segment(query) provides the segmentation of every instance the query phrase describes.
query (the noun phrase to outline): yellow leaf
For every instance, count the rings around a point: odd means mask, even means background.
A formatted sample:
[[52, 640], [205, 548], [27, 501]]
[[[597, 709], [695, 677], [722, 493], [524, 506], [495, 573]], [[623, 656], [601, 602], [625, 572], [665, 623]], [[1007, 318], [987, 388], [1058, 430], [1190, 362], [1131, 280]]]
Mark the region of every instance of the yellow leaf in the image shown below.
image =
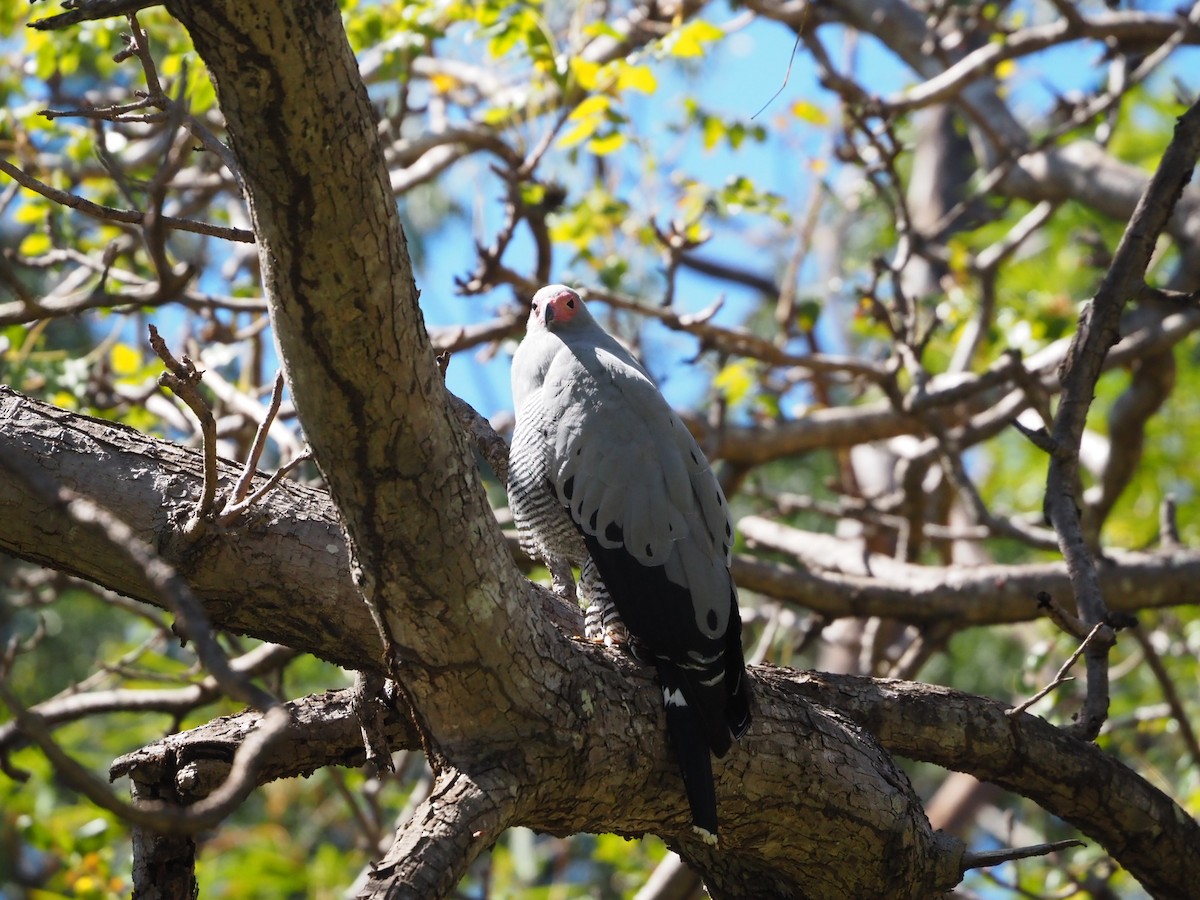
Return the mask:
[[429, 77], [434, 90], [439, 94], [446, 94], [459, 86], [459, 80], [452, 75], [444, 73], [435, 73]]
[[999, 62], [996, 66], [994, 72], [996, 78], [1000, 80], [1005, 80], [1012, 77], [1016, 73], [1017, 65], [1015, 61], [1011, 59], [1006, 59]]
[[17, 207], [13, 214], [13, 221], [22, 224], [34, 224], [44, 221], [46, 216], [46, 207], [39, 203], [33, 202], [34, 203], [26, 202]]
[[588, 143], [587, 149], [599, 156], [607, 155], [619, 149], [625, 144], [626, 140], [625, 135], [620, 132], [615, 131], [610, 134], [605, 136], [595, 138]]
[[617, 86], [618, 90], [633, 90], [648, 94], [652, 94], [658, 86], [655, 76], [648, 66], [622, 65], [618, 72]]
[[971, 257], [967, 246], [962, 240], [952, 239], [946, 244], [949, 251], [948, 267], [952, 273], [960, 275], [966, 273]]
[[593, 90], [597, 87], [600, 64], [578, 57], [570, 59], [569, 67], [578, 85], [585, 90]]
[[136, 348], [124, 343], [119, 343], [113, 346], [111, 353], [111, 362], [113, 373], [120, 377], [133, 375], [140, 371], [143, 362], [141, 352]]
[[577, 121], [592, 118], [598, 119], [606, 113], [611, 105], [611, 99], [604, 95], [591, 95], [583, 100], [569, 115], [568, 120]]
[[818, 106], [808, 101], [802, 100], [797, 100], [790, 107], [792, 114], [798, 118], [815, 125], [822, 126], [827, 125], [829, 121], [827, 114]]
[[744, 360], [739, 362], [727, 364], [715, 377], [713, 383], [714, 387], [723, 393], [730, 404], [736, 406], [750, 393], [755, 383], [755, 363]]
[[685, 34], [681, 33], [671, 46], [670, 51], [673, 56], [684, 58], [691, 58], [698, 57], [703, 55], [703, 49], [699, 42]]
[[50, 250], [53, 245], [49, 236], [43, 232], [31, 232], [22, 240], [18, 251], [20, 255], [28, 257], [35, 257], [43, 254]]
[[725, 128], [723, 123], [716, 117], [710, 117], [705, 120], [703, 124], [703, 145], [705, 150], [712, 150], [725, 134]]
[[702, 43], [712, 42], [722, 38], [726, 35], [721, 28], [705, 20], [699, 19], [695, 19], [685, 26], [684, 30], [688, 30], [694, 39]]
[[579, 144], [591, 138], [603, 120], [598, 116], [581, 119], [558, 139], [557, 146], [563, 149], [569, 148]]
[[703, 55], [703, 44], [712, 42], [724, 37], [724, 32], [718, 27], [706, 21], [697, 19], [687, 23], [667, 38], [665, 45], [671, 55], [679, 57], [695, 57]]

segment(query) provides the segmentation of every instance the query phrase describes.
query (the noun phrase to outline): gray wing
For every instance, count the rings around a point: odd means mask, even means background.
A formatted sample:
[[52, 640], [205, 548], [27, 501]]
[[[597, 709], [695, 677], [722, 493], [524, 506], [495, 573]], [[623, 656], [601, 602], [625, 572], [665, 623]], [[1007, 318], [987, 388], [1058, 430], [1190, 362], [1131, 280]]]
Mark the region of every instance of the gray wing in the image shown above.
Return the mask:
[[729, 625], [732, 586], [728, 571], [732, 529], [723, 492], [693, 437], [642, 370], [603, 347], [569, 347], [555, 357], [546, 373], [542, 394], [547, 420], [553, 423], [547, 471], [556, 496], [585, 535], [606, 551], [622, 551], [641, 567], [662, 567], [668, 580], [690, 594], [691, 615], [702, 638], [719, 640]]

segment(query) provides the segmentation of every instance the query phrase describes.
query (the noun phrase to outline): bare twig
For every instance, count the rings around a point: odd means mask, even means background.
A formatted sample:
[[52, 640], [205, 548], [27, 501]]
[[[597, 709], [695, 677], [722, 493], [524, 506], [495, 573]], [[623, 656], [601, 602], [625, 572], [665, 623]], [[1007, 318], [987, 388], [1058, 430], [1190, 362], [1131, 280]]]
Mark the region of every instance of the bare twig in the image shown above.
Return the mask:
[[1038, 609], [1044, 610], [1048, 618], [1062, 631], [1080, 641], [1086, 638], [1088, 629], [1078, 617], [1063, 609], [1061, 605], [1057, 603], [1049, 592], [1043, 590], [1037, 593], [1037, 603]]
[[1070, 839], [1024, 847], [980, 852], [968, 852], [964, 854], [961, 866], [963, 873], [971, 869], [990, 867], [1014, 860], [1046, 855], [1074, 847], [1086, 846], [1082, 841]]
[[267, 434], [279, 410], [284, 388], [284, 381], [282, 371], [278, 371], [273, 384], [271, 399], [266, 414], [258, 428], [242, 472], [222, 513], [227, 514], [246, 497], [266, 443]]
[[1142, 648], [1145, 661], [1157, 681], [1173, 717], [1178, 725], [1180, 735], [1194, 765], [1200, 765], [1200, 744], [1183, 701], [1170, 674], [1165, 666], [1148, 633], [1142, 628], [1133, 628], [1132, 634]]
[[[33, 177], [5, 160], [0, 159], [0, 171], [12, 178], [23, 186], [58, 204], [71, 208], [99, 220], [145, 225], [147, 214], [136, 210], [123, 210], [99, 205], [74, 194], [57, 189]], [[253, 232], [242, 229], [191, 221], [170, 216], [160, 216], [160, 223], [168, 228], [216, 237], [234, 242], [255, 243]]]
[[1017, 706], [1005, 711], [1006, 716], [1014, 717], [1023, 713], [1034, 704], [1063, 684], [1075, 679], [1067, 674], [1082, 654], [1086, 651], [1102, 630], [1108, 627], [1103, 621], [1095, 625], [1069, 659], [1061, 666], [1051, 682], [1031, 697]]
[[287, 730], [291, 715], [272, 696], [235, 671], [216, 640], [204, 609], [180, 575], [124, 523], [88, 500], [53, 483], [37, 465], [22, 457], [1, 457], [0, 465], [44, 496], [46, 502], [82, 526], [99, 529], [117, 551], [126, 555], [140, 570], [175, 615], [182, 630], [193, 643], [198, 657], [225, 693], [249, 703], [266, 712], [261, 727], [249, 736], [238, 752], [228, 781], [208, 799], [184, 811], [156, 806], [129, 806], [116, 799], [110, 790], [56, 744], [44, 719], [24, 708], [0, 677], [0, 696], [21, 729], [45, 753], [59, 775], [97, 804], [137, 824], [163, 831], [197, 831], [210, 827], [234, 810], [256, 784], [255, 773], [258, 757]]
[[1160, 546], [1164, 549], [1174, 549], [1182, 546], [1178, 529], [1177, 514], [1177, 502], [1174, 494], [1166, 494], [1160, 506], [1159, 516], [1160, 530], [1159, 538]]
[[29, 27], [39, 30], [48, 30], [63, 29], [82, 22], [128, 15], [149, 7], [161, 5], [161, 0], [77, 0], [69, 11], [38, 20], [29, 23]]
[[276, 705], [266, 711], [259, 728], [248, 736], [238, 750], [227, 781], [206, 799], [184, 809], [158, 803], [131, 805], [118, 800], [109, 788], [57, 745], [41, 717], [25, 709], [10, 691], [4, 679], [0, 677], [0, 697], [24, 733], [39, 747], [54, 767], [56, 775], [97, 805], [136, 825], [167, 833], [183, 832], [194, 833], [211, 828], [235, 810], [257, 784], [257, 761], [266, 750], [285, 733], [292, 721], [286, 707]]
[[184, 528], [185, 533], [192, 533], [201, 522], [211, 517], [215, 500], [217, 480], [215, 421], [211, 410], [197, 388], [204, 373], [198, 370], [188, 356], [184, 354], [182, 362], [175, 359], [154, 325], [148, 324], [150, 344], [169, 370], [159, 376], [159, 384], [168, 388], [189, 407], [200, 423], [205, 464], [202, 492], [194, 513]]
[[[197, 683], [162, 689], [133, 689], [85, 690], [85, 683], [78, 683], [60, 694], [33, 707], [28, 711], [40, 717], [49, 729], [100, 714], [132, 711], [169, 713], [177, 718], [222, 696], [220, 685], [210, 676]], [[297, 655], [297, 651], [279, 645], [263, 644], [230, 662], [231, 670], [246, 677], [277, 669], [284, 663]], [[21, 729], [15, 721], [0, 724], [0, 754], [6, 754], [20, 746]]]

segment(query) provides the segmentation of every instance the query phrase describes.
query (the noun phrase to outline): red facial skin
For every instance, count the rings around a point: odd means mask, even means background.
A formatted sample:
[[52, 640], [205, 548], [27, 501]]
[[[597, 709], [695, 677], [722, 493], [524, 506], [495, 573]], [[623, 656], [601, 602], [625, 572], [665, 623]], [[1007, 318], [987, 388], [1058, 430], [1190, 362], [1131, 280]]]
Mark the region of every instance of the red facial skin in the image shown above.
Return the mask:
[[534, 301], [533, 309], [535, 314], [544, 324], [548, 328], [552, 328], [552, 323], [565, 324], [571, 321], [580, 307], [582, 302], [576, 293], [568, 289], [564, 289], [551, 297]]

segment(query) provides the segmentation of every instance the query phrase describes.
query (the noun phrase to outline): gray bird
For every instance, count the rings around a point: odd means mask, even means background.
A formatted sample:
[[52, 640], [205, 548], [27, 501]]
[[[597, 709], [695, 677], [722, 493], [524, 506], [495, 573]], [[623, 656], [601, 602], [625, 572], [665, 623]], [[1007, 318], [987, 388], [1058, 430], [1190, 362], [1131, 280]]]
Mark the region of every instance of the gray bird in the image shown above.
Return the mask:
[[717, 816], [710, 752], [722, 758], [747, 729], [751, 719], [736, 592], [729, 569], [733, 533], [725, 497], [698, 444], [632, 355], [597, 324], [575, 290], [552, 284], [534, 294], [526, 335], [514, 357], [511, 376], [517, 422], [510, 451], [509, 498], [523, 549], [545, 560], [561, 593], [573, 593], [570, 565], [581, 567], [581, 593], [588, 604], [588, 637], [628, 638], [634, 656], [655, 663], [663, 694], [669, 736], [679, 763], [696, 831], [715, 844]]

